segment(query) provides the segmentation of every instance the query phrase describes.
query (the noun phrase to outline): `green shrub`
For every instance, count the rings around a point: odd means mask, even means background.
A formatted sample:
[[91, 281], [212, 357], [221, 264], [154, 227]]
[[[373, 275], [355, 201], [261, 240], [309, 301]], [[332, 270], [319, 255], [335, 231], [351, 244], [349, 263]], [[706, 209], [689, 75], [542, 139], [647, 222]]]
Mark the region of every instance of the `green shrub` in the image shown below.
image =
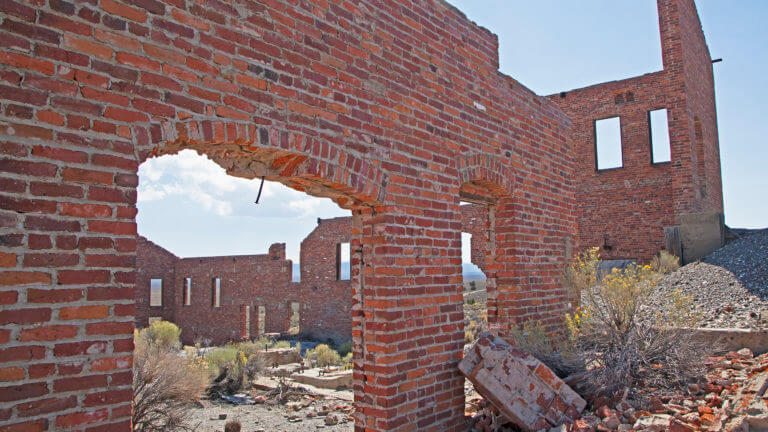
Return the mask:
[[316, 367], [338, 366], [341, 362], [341, 358], [337, 352], [324, 343], [316, 346], [313, 350], [307, 351], [305, 357], [308, 362]]
[[275, 349], [284, 348], [291, 348], [290, 342], [281, 340], [282, 341], [277, 341], [261, 336], [259, 339], [249, 343], [251, 343], [257, 346], [259, 350], [264, 351], [275, 348]]
[[209, 390], [210, 394], [232, 394], [250, 386], [250, 381], [258, 375], [264, 368], [264, 361], [260, 344], [249, 342], [236, 344], [231, 344], [212, 350], [205, 355], [204, 361], [210, 374], [214, 379], [213, 384]]
[[353, 354], [350, 352], [345, 355], [341, 360], [341, 366], [343, 370], [348, 370], [353, 368]]
[[344, 357], [351, 353], [353, 348], [353, 343], [350, 339], [350, 341], [345, 342], [338, 347], [337, 351], [341, 357]]
[[181, 329], [172, 322], [164, 321], [155, 321], [148, 327], [139, 331], [138, 336], [147, 342], [155, 345], [163, 349], [179, 349], [181, 345], [180, 339]]

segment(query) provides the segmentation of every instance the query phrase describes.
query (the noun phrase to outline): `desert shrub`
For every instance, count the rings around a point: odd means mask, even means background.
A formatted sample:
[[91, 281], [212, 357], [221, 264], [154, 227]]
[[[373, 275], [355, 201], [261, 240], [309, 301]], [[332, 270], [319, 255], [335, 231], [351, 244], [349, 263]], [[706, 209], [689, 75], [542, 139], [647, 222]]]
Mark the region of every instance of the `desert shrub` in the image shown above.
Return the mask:
[[211, 395], [222, 394], [233, 394], [250, 386], [250, 381], [258, 375], [264, 368], [264, 360], [259, 344], [248, 342], [231, 344], [212, 350], [205, 355], [205, 362], [209, 372], [214, 379], [209, 391]]
[[342, 357], [344, 357], [351, 353], [353, 347], [353, 343], [351, 340], [341, 344], [337, 349], [338, 354]]
[[260, 338], [250, 343], [256, 345], [261, 351], [265, 351], [270, 349], [289, 348], [291, 347], [290, 342], [281, 340], [282, 341], [276, 341], [272, 339], [261, 336]]
[[479, 314], [470, 316], [465, 319], [465, 343], [471, 343], [476, 340], [480, 333], [487, 331], [487, 313], [481, 313]]
[[164, 321], [154, 321], [149, 327], [142, 329], [139, 333], [139, 337], [143, 339], [146, 343], [152, 344], [162, 349], [179, 349], [181, 345], [180, 339], [181, 329], [172, 322]]
[[307, 351], [304, 358], [311, 364], [317, 367], [335, 366], [341, 364], [341, 359], [340, 355], [326, 344], [320, 344], [310, 351]]
[[676, 270], [680, 267], [680, 261], [678, 257], [664, 250], [662, 250], [659, 254], [653, 258], [650, 265], [652, 269], [659, 273], [663, 274], [667, 274], [672, 272]]
[[353, 368], [353, 354], [350, 352], [343, 356], [341, 360], [341, 366], [343, 370], [348, 370]]
[[702, 360], [710, 351], [710, 347], [694, 340], [683, 328], [697, 321], [692, 306], [692, 299], [677, 291], [670, 294], [667, 302], [660, 306], [651, 306], [649, 299], [662, 275], [649, 265], [643, 266], [632, 264], [623, 269], [615, 269], [597, 282], [591, 275], [595, 266], [596, 250], [592, 249], [577, 258], [571, 268], [576, 280], [585, 281], [580, 291], [581, 308], [566, 317], [569, 349], [565, 354], [576, 356], [578, 364], [587, 365], [577, 374], [583, 391], [591, 396], [609, 396], [628, 387], [636, 397], [642, 397], [648, 389], [668, 390], [684, 388], [688, 383], [702, 375]]
[[511, 335], [514, 345], [519, 348], [529, 353], [541, 361], [551, 369], [560, 377], [564, 378], [576, 372], [583, 370], [583, 365], [582, 361], [579, 357], [574, 355], [572, 346], [568, 340], [563, 340], [560, 336], [548, 334], [542, 325], [531, 321], [522, 325], [512, 328]]
[[195, 430], [187, 423], [188, 411], [208, 384], [208, 377], [201, 365], [193, 359], [169, 347], [174, 345], [169, 340], [161, 338], [162, 343], [157, 343], [157, 339], [152, 338], [147, 335], [148, 328], [140, 332], [134, 332], [133, 403], [132, 420], [135, 432], [184, 431]]

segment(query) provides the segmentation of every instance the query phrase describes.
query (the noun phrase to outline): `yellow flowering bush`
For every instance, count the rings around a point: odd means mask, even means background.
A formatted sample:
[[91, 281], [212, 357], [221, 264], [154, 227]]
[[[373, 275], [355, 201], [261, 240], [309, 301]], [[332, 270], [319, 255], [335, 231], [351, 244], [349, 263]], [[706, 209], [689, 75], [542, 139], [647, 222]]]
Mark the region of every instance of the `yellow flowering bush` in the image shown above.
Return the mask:
[[631, 264], [623, 268], [614, 269], [600, 279], [598, 274], [599, 256], [597, 247], [584, 252], [574, 259], [568, 270], [569, 281], [580, 302], [579, 306], [565, 317], [566, 338], [561, 351], [570, 358], [568, 365], [582, 365], [576, 375], [582, 391], [591, 396], [609, 396], [628, 387], [636, 397], [642, 397], [646, 389], [662, 389], [683, 388], [702, 373], [702, 359], [708, 355], [711, 348], [692, 339], [685, 329], [698, 320], [692, 309], [692, 299], [674, 290], [661, 305], [652, 305], [650, 301], [660, 279], [675, 268], [677, 260], [669, 254], [662, 254], [648, 265]]

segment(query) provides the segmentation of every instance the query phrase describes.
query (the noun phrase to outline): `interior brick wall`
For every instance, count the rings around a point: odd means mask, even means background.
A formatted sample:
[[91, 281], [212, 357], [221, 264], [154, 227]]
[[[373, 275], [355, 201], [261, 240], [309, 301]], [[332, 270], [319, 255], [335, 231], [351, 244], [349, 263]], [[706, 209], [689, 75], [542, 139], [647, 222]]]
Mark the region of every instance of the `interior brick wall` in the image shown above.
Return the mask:
[[[136, 310], [135, 319], [136, 327], [142, 328], [148, 325], [150, 317], [159, 317], [168, 321], [175, 321], [174, 313], [177, 300], [173, 289], [176, 283], [175, 270], [179, 258], [170, 252], [142, 236], [138, 236], [136, 260]], [[150, 289], [151, 279], [162, 279], [162, 306], [150, 307]]]
[[[210, 257], [181, 258], [140, 236], [137, 250], [136, 327], [148, 326], [148, 317], [156, 316], [175, 322], [182, 330], [182, 343], [187, 344], [198, 343], [220, 345], [227, 342], [242, 340], [246, 319], [241, 307], [250, 308], [249, 330], [246, 334], [251, 338], [259, 337], [259, 306], [264, 307], [265, 333], [283, 333], [289, 331], [292, 312], [291, 303], [300, 303], [299, 330], [306, 336], [322, 340], [332, 339], [337, 343], [349, 342], [352, 331], [352, 289], [350, 280], [337, 280], [336, 260], [337, 244], [350, 242], [352, 234], [351, 217], [318, 220], [318, 226], [301, 242], [301, 282], [292, 282], [292, 262], [285, 257], [285, 244], [271, 244], [268, 254]], [[149, 307], [150, 282], [152, 278], [163, 278], [163, 307]], [[213, 278], [221, 278], [221, 307], [213, 307]], [[184, 305], [183, 296], [185, 278], [191, 278], [192, 284], [191, 305]]]
[[[611, 259], [636, 259], [647, 261], [665, 247], [664, 228], [677, 225], [681, 214], [705, 212], [723, 212], [722, 190], [713, 75], [709, 52], [693, 0], [658, 0], [658, 6], [664, 70], [629, 79], [601, 84], [551, 95], [550, 99], [559, 104], [573, 121], [572, 139], [576, 157], [576, 198], [579, 217], [578, 248], [601, 246], [601, 256]], [[617, 116], [621, 118], [623, 168], [596, 171], [594, 120]], [[671, 163], [652, 164], [648, 111], [662, 108], [668, 109], [671, 152]]]
[[350, 243], [352, 239], [352, 217], [341, 217], [330, 219], [318, 219], [318, 226], [301, 242], [300, 257], [301, 280], [299, 284], [301, 309], [300, 320], [300, 330], [321, 340], [331, 338], [337, 341], [347, 341], [351, 339], [352, 329], [352, 295], [351, 280], [339, 280], [337, 273], [337, 244]]

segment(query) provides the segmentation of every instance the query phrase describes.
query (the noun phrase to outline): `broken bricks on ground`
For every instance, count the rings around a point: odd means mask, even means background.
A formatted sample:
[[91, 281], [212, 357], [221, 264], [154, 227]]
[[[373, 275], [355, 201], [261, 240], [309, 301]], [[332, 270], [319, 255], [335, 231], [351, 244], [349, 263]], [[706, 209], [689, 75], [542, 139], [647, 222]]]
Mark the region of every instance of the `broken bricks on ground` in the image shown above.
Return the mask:
[[644, 404], [628, 398], [629, 390], [616, 394], [614, 399], [595, 398], [587, 409], [587, 402], [547, 367], [533, 356], [511, 346], [501, 338], [487, 334], [482, 335], [467, 352], [460, 365], [460, 370], [473, 384], [479, 395], [468, 399], [467, 411], [472, 417], [471, 430], [480, 432], [503, 431], [588, 432], [606, 431], [637, 432], [666, 431], [682, 432], [704, 431], [741, 432], [768, 430], [768, 353], [755, 357], [749, 348], [702, 360], [707, 368], [706, 378], [702, 382], [690, 384], [685, 392], [653, 396]]

